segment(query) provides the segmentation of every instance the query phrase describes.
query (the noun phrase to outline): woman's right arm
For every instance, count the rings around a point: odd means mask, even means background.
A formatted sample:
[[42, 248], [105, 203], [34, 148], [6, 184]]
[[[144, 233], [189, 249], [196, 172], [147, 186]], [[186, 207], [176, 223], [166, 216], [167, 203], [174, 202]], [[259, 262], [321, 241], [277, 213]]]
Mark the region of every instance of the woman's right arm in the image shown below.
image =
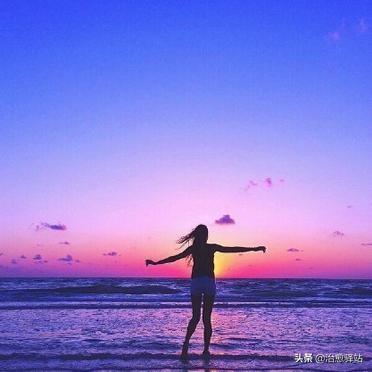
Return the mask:
[[145, 262], [146, 264], [146, 266], [151, 265], [157, 265], [161, 264], [170, 263], [186, 257], [190, 254], [191, 254], [191, 247], [188, 247], [182, 252], [176, 255], [168, 257], [164, 259], [159, 261], [155, 261], [147, 259]]

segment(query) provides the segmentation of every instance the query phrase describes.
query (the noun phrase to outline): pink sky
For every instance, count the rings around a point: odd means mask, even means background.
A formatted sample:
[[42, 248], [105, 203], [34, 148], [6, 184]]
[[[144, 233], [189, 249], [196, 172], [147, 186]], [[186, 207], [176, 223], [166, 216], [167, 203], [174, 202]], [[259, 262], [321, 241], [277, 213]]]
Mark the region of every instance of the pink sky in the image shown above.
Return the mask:
[[[208, 194], [201, 199], [201, 191], [195, 190], [194, 203], [190, 206], [186, 197], [176, 192], [169, 196], [168, 204], [165, 195], [159, 196], [145, 215], [140, 215], [146, 201], [126, 205], [133, 209], [128, 220], [128, 210], [118, 205], [112, 211], [101, 206], [105, 214], [87, 214], [83, 208], [78, 212], [67, 207], [63, 210], [64, 218], [41, 227], [38, 222], [25, 226], [21, 232], [10, 232], [1, 238], [3, 250], [0, 257], [1, 273], [6, 276], [135, 276], [188, 277], [191, 271], [184, 259], [175, 263], [146, 268], [143, 261], [147, 258], [158, 260], [180, 252], [175, 241], [179, 236], [190, 231], [198, 222], [212, 221], [208, 224], [210, 232], [209, 241], [228, 246], [267, 246], [267, 253], [253, 252], [241, 254], [229, 254], [217, 253], [215, 257], [215, 271], [217, 277], [311, 277], [334, 278], [369, 278], [372, 258], [372, 243], [369, 239], [369, 220], [371, 212], [370, 206], [355, 206], [337, 205], [337, 200], [330, 200], [335, 207], [335, 211], [322, 209], [322, 201], [307, 200], [300, 188], [289, 180], [277, 183], [273, 177], [273, 185], [269, 187], [265, 183], [246, 190], [242, 187], [230, 192], [222, 203], [213, 200], [220, 200], [221, 189], [216, 190], [216, 195]], [[229, 212], [234, 224], [218, 224], [214, 221], [224, 216], [227, 203], [231, 205]], [[42, 260], [34, 259], [37, 254], [41, 254]], [[195, 216], [200, 216], [200, 221], [196, 220]], [[94, 230], [89, 226], [97, 226]], [[161, 213], [162, 207], [166, 213]]]

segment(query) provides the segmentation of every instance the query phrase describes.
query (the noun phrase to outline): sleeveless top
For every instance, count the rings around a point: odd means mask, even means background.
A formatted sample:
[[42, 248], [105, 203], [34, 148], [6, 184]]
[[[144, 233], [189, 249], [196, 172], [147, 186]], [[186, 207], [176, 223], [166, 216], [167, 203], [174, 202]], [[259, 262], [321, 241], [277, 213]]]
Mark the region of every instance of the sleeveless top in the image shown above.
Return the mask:
[[190, 277], [193, 278], [204, 276], [215, 278], [214, 271], [214, 256], [215, 250], [213, 244], [206, 244], [202, 246], [190, 246], [193, 260], [192, 276]]

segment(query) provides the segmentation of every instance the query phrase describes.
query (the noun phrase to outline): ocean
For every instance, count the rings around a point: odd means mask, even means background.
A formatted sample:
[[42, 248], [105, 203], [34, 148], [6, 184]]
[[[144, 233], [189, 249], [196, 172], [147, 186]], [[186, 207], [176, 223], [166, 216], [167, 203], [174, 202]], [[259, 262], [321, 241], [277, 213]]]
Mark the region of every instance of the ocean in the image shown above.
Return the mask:
[[197, 370], [210, 371], [229, 370], [252, 371], [270, 370], [372, 371], [372, 280], [286, 279], [217, 279], [217, 292], [215, 306], [212, 314], [213, 332], [210, 350], [212, 355], [208, 361], [200, 357], [203, 347], [203, 326], [201, 321], [191, 341], [188, 361], [182, 361], [178, 358], [191, 314], [188, 279], [128, 278], [4, 278], [0, 280], [0, 371], [58, 371], [62, 370], [107, 371], [130, 370]]

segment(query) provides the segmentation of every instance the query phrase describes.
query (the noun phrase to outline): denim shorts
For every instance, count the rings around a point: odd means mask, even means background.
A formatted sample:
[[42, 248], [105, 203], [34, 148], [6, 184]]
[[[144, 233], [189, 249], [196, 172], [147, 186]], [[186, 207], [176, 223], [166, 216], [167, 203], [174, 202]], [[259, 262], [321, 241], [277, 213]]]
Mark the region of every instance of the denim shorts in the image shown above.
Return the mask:
[[191, 295], [197, 295], [206, 294], [212, 296], [214, 296], [216, 292], [216, 288], [215, 279], [211, 277], [206, 276], [202, 276], [200, 277], [192, 278], [191, 282], [191, 286], [190, 289]]

